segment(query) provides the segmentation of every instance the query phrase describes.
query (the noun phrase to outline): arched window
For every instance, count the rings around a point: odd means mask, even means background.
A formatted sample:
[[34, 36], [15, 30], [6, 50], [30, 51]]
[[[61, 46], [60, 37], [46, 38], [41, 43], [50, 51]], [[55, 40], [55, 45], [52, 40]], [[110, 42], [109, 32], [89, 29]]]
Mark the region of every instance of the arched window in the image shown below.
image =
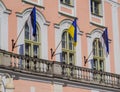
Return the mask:
[[75, 64], [75, 50], [73, 44], [73, 40], [69, 34], [70, 33], [66, 32], [66, 30], [65, 30], [62, 35], [62, 61], [67, 63], [68, 64]]
[[37, 27], [36, 30], [37, 28], [36, 34], [36, 35], [37, 36], [33, 37], [31, 31], [30, 32], [29, 27], [27, 23], [25, 25], [25, 55], [28, 56], [39, 58], [40, 56], [40, 29], [38, 24], [37, 23]]
[[104, 71], [104, 60], [103, 49], [102, 42], [101, 44], [100, 39], [96, 38], [93, 42], [93, 69], [98, 70]]

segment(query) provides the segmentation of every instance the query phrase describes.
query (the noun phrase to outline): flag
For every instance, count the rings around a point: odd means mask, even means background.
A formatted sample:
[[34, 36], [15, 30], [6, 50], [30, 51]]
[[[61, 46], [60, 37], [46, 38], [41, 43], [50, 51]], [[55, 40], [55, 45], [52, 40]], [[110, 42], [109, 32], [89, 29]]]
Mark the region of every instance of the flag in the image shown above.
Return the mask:
[[29, 17], [27, 21], [27, 23], [29, 27], [29, 31], [31, 34], [31, 36], [35, 37], [36, 35], [36, 8], [34, 7], [31, 12]]
[[107, 56], [109, 53], [109, 45], [108, 32], [106, 27], [102, 35], [102, 46], [105, 48], [105, 52]]
[[72, 24], [69, 28], [67, 32], [68, 32], [73, 39], [74, 43], [73, 41], [73, 44], [75, 47], [77, 43], [77, 25], [76, 20], [78, 19], [74, 19], [74, 20]]

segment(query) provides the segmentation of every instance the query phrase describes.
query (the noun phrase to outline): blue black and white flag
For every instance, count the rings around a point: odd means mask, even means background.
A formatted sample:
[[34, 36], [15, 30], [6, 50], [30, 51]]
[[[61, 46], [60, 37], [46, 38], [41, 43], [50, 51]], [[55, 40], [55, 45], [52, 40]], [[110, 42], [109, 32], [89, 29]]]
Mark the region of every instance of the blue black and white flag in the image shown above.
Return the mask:
[[29, 17], [27, 21], [29, 27], [29, 31], [31, 34], [31, 36], [35, 37], [36, 35], [36, 8], [34, 7], [31, 12]]

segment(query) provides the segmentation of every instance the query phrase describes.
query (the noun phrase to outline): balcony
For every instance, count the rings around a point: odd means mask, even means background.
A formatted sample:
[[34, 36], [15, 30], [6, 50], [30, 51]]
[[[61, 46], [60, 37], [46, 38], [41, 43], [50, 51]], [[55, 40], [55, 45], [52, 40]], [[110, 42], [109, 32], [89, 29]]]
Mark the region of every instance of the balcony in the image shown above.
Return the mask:
[[84, 86], [90, 88], [95, 88], [107, 90], [118, 92], [120, 92], [120, 75], [106, 72], [100, 71], [95, 70], [87, 68], [75, 66], [66, 64], [62, 62], [50, 61], [42, 59], [35, 58], [27, 56], [16, 54], [15, 54], [11, 52], [5, 51], [0, 49], [0, 72], [3, 73], [8, 73], [12, 75], [13, 77], [16, 76], [17, 76], [19, 80], [19, 78], [28, 77], [34, 79], [34, 78], [46, 81], [53, 82], [58, 82], [63, 84], [63, 86], [75, 85], [80, 86]]

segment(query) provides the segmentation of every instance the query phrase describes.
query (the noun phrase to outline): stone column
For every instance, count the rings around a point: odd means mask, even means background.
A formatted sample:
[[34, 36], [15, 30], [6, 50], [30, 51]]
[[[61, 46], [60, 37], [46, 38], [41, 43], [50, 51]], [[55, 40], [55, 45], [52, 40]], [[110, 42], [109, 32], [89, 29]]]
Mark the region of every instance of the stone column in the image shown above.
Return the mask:
[[5, 84], [6, 92], [14, 92], [14, 89], [13, 78], [7, 78], [6, 81], [6, 86]]

